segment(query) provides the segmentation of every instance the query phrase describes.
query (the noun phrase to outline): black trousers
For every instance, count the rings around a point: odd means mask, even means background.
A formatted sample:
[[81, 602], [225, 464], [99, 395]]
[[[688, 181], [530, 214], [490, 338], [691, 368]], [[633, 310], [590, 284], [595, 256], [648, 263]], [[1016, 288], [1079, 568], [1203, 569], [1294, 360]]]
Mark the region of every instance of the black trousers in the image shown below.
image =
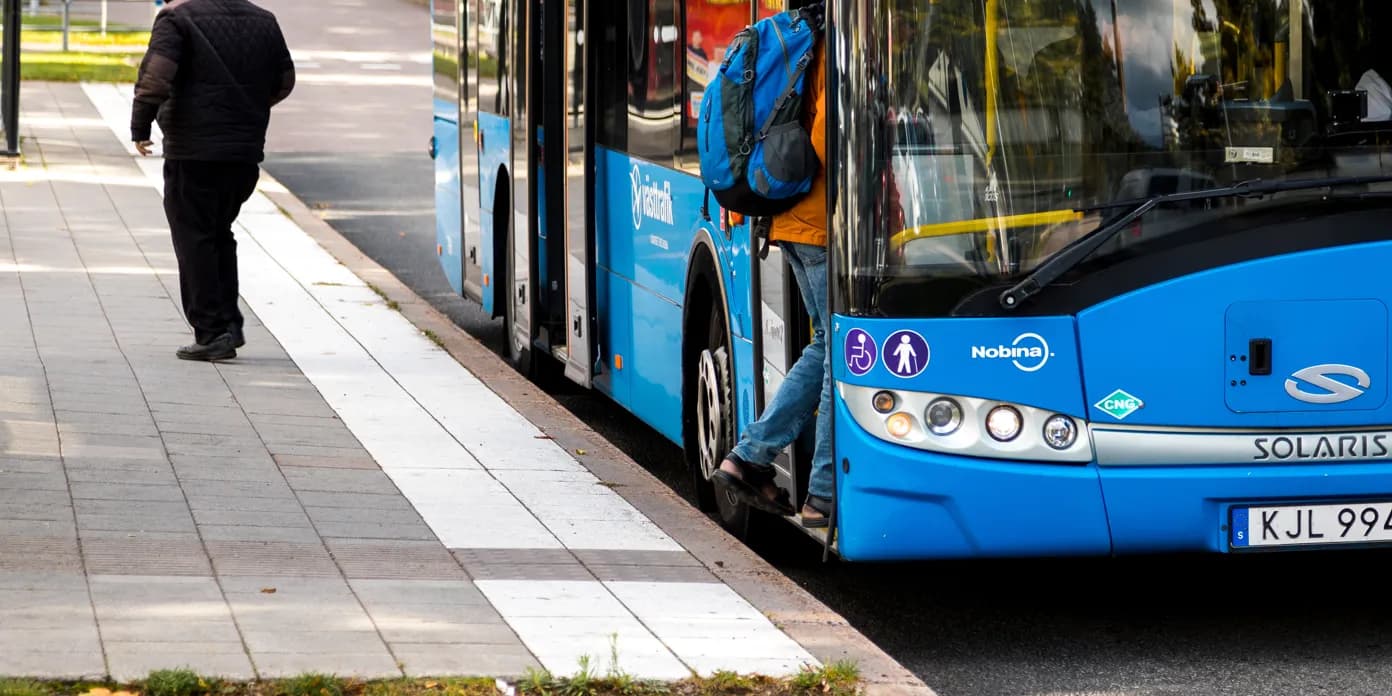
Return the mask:
[[232, 228], [242, 206], [254, 191], [260, 174], [257, 163], [166, 160], [164, 167], [165, 190], [164, 207], [170, 227], [179, 271], [182, 305], [199, 344], [207, 344], [224, 333], [242, 331], [243, 319], [238, 307], [239, 292], [236, 244]]

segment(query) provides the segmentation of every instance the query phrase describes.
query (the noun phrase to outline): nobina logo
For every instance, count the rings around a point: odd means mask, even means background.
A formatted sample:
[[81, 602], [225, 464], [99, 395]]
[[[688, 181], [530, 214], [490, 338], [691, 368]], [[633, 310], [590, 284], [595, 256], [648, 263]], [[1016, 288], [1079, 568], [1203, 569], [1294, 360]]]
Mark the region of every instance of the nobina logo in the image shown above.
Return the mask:
[[634, 164], [630, 173], [632, 197], [632, 212], [635, 229], [640, 229], [644, 218], [648, 218], [670, 225], [674, 223], [673, 206], [673, 198], [671, 192], [671, 182], [666, 180], [660, 188], [650, 177], [643, 176], [638, 165]]
[[1024, 372], [1036, 372], [1044, 368], [1054, 355], [1047, 341], [1041, 335], [1034, 333], [1024, 333], [1017, 337], [1010, 346], [1001, 345], [995, 346], [974, 346], [971, 350], [972, 359], [1010, 359], [1016, 368]]

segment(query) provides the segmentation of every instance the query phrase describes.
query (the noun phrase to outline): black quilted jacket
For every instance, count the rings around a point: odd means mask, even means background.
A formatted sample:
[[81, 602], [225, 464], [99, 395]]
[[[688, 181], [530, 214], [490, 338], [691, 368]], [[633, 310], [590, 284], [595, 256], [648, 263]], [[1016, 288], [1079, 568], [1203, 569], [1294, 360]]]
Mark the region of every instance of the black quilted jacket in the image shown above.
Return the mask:
[[157, 17], [136, 86], [131, 125], [133, 142], [150, 140], [151, 122], [157, 120], [164, 134], [164, 150], [166, 159], [261, 162], [264, 158], [264, 147], [271, 107], [289, 96], [295, 82], [294, 66], [279, 25], [271, 13], [245, 0], [180, 0], [167, 5]]

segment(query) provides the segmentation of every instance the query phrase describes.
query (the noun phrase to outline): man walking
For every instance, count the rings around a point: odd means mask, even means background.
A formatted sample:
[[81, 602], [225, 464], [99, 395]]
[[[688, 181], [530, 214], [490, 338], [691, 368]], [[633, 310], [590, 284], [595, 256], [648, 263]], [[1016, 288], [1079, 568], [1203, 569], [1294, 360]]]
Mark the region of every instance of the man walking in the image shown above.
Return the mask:
[[140, 67], [132, 113], [132, 138], [142, 156], [151, 154], [151, 123], [157, 120], [164, 135], [165, 208], [178, 264], [183, 308], [196, 342], [177, 351], [180, 359], [210, 361], [232, 359], [243, 344], [243, 318], [238, 307], [238, 276], [235, 240], [231, 228], [242, 206], [256, 189], [271, 108], [289, 96], [296, 82], [293, 63], [275, 16], [245, 0], [177, 0], [163, 7], [155, 20], [149, 47]]
[[[742, 438], [714, 475], [714, 480], [732, 491], [747, 504], [778, 514], [795, 514], [786, 492], [774, 486], [772, 462], [799, 435], [815, 413], [815, 441], [808, 496], [799, 513], [803, 527], [827, 528], [834, 500], [834, 473], [830, 437], [831, 391], [829, 359], [826, 342], [828, 317], [826, 173], [824, 167], [815, 178], [810, 192], [790, 210], [773, 218], [769, 237], [772, 242], [779, 243], [792, 270], [814, 328], [813, 339], [788, 374], [771, 403], [759, 420], [746, 428]], [[808, 105], [803, 117], [809, 121], [812, 145], [820, 161], [826, 161], [825, 55], [823, 46], [817, 46], [806, 97]]]

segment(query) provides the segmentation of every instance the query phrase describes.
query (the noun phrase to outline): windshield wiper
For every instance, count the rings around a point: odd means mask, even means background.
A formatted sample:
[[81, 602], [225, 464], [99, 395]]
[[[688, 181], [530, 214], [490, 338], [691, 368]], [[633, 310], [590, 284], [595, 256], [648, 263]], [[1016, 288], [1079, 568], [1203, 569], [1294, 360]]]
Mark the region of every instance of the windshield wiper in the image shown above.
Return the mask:
[[1004, 309], [1014, 310], [1079, 264], [1138, 219], [1161, 204], [1211, 200], [1229, 198], [1254, 198], [1284, 192], [1392, 182], [1392, 175], [1339, 177], [1275, 181], [1252, 180], [1225, 187], [1160, 195], [1148, 198], [1116, 202], [1090, 208], [1080, 208], [1075, 212], [1094, 212], [1100, 210], [1124, 208], [1125, 212], [1105, 223], [1048, 259], [1018, 283], [1001, 294], [999, 302]]

